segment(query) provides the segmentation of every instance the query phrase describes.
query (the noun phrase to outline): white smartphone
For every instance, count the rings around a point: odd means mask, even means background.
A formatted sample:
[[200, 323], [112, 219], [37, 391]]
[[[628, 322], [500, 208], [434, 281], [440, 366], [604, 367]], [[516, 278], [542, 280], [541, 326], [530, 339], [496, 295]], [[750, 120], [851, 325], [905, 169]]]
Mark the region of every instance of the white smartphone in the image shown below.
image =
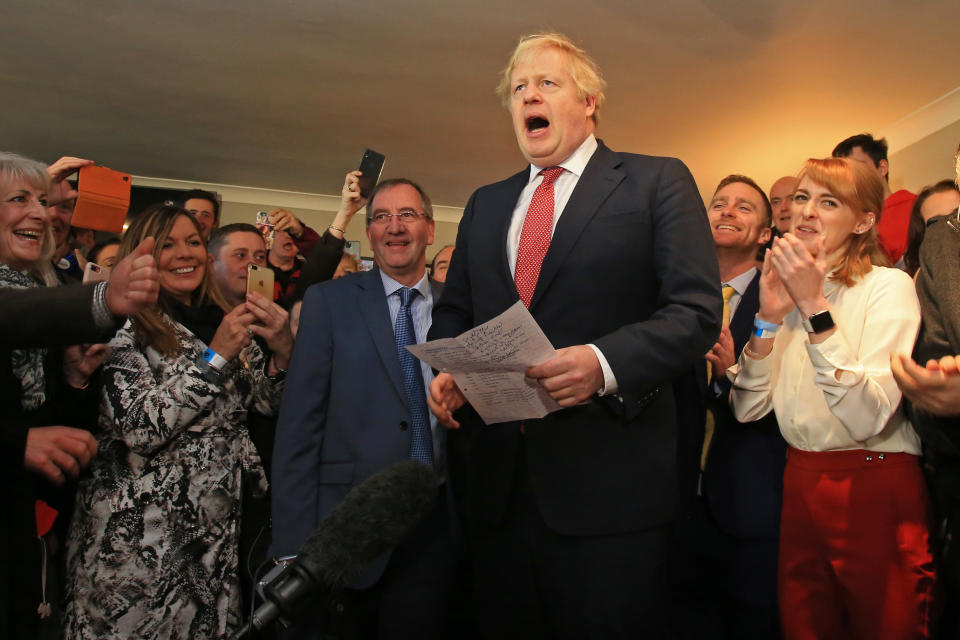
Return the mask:
[[92, 283], [109, 280], [111, 269], [108, 267], [101, 266], [91, 262], [87, 262], [83, 272], [82, 283]]

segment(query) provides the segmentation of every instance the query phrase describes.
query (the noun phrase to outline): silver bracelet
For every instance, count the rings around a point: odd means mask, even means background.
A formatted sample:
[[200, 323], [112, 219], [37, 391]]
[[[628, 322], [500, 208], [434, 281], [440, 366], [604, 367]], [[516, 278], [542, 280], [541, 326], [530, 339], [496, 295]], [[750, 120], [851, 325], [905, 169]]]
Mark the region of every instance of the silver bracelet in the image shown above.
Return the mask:
[[108, 285], [108, 282], [99, 282], [94, 289], [91, 311], [94, 322], [97, 327], [103, 329], [112, 328], [116, 322], [106, 303], [105, 293]]
[[328, 225], [328, 229], [331, 229], [336, 230], [345, 235], [345, 230], [331, 224], [332, 225]]

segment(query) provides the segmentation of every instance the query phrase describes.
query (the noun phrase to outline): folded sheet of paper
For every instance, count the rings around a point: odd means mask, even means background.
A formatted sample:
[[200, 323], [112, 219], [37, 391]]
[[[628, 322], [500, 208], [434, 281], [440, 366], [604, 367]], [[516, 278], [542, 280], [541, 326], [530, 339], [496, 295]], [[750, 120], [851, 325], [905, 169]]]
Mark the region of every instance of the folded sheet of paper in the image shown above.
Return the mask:
[[561, 408], [538, 383], [525, 377], [524, 370], [555, 357], [556, 351], [522, 302], [518, 301], [499, 316], [454, 338], [439, 339], [406, 347], [409, 351], [435, 369], [451, 374], [469, 402], [487, 424], [518, 420], [540, 418]]

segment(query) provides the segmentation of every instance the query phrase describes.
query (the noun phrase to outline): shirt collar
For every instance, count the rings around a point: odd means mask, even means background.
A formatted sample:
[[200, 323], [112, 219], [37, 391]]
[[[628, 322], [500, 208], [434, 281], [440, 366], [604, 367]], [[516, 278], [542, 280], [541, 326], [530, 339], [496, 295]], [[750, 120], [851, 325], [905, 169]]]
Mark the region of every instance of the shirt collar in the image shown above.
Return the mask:
[[757, 269], [756, 267], [751, 267], [750, 269], [722, 284], [732, 286], [736, 293], [742, 296], [753, 279]]
[[[587, 164], [599, 145], [593, 133], [591, 133], [569, 157], [558, 165], [579, 178], [582, 174]], [[528, 183], [533, 181], [545, 167], [540, 167], [530, 164], [530, 175]]]
[[[383, 270], [379, 270], [382, 282], [384, 287], [385, 295], [389, 297], [405, 286], [395, 280], [386, 274]], [[416, 289], [420, 292], [425, 301], [432, 299], [431, 290], [426, 272], [425, 271], [423, 277], [411, 288]]]

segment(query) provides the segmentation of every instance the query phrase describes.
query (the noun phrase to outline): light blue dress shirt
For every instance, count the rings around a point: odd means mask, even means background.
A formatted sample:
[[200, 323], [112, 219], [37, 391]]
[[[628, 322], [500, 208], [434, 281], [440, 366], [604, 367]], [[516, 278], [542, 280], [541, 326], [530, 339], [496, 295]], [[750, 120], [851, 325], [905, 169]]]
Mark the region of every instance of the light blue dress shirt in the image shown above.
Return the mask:
[[[417, 289], [420, 293], [411, 304], [411, 312], [417, 343], [425, 343], [432, 321], [432, 310], [434, 302], [431, 287], [426, 274], [412, 288]], [[445, 457], [445, 432], [443, 427], [439, 426], [436, 418], [428, 407], [428, 412], [433, 439], [434, 453], [434, 467], [438, 474], [445, 477], [446, 462]], [[404, 286], [386, 274], [381, 269], [380, 273], [389, 308], [391, 327], [395, 326], [401, 303], [398, 291]], [[429, 386], [434, 377], [432, 368], [421, 360], [420, 364], [427, 397], [430, 395]]]

